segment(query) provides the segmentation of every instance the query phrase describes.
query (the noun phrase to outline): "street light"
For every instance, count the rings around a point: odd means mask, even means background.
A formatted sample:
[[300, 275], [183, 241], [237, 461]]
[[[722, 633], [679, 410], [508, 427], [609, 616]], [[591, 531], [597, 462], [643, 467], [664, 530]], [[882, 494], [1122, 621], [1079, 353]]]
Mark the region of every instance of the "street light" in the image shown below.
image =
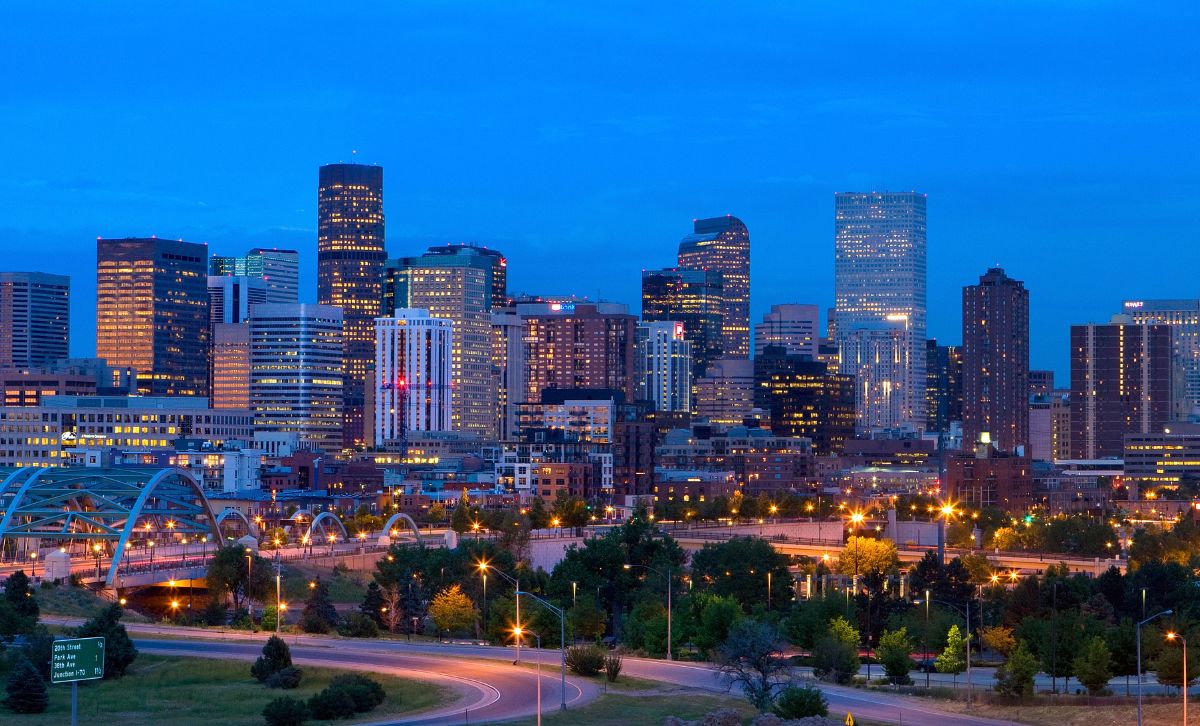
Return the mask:
[[1137, 623], [1136, 628], [1137, 677], [1138, 683], [1137, 710], [1137, 726], [1142, 726], [1142, 691], [1141, 648], [1141, 640], [1140, 633], [1143, 625], [1160, 617], [1172, 615], [1172, 610], [1168, 609], [1144, 619]]
[[[561, 654], [560, 669], [561, 673], [560, 678], [560, 710], [566, 710], [565, 699], [565, 651], [566, 647], [565, 640], [565, 614], [563, 610], [551, 604], [545, 600], [531, 593], [525, 592], [519, 592], [518, 594], [526, 595], [533, 598], [547, 608], [560, 617], [560, 642]], [[541, 657], [539, 653], [538, 660], [540, 674], [540, 663]], [[540, 650], [540, 639], [538, 646]]]
[[[541, 717], [542, 713], [541, 702], [541, 682], [540, 655], [537, 661], [537, 690], [536, 705], [537, 717], [536, 722], [538, 726], [541, 726]], [[517, 645], [519, 647], [522, 634], [527, 633], [535, 638], [539, 651], [541, 647], [540, 640], [540, 636], [536, 633], [522, 629], [518, 624], [513, 629], [513, 633], [516, 639]]]
[[37, 577], [37, 564], [38, 552], [34, 551], [29, 553], [29, 557], [32, 561], [32, 576], [35, 580]]
[[[669, 564], [667, 565], [665, 576], [667, 587], [667, 618], [668, 622], [667, 645], [667, 660], [673, 660], [672, 653], [672, 583], [671, 568]], [[661, 576], [665, 575], [658, 570], [647, 565], [629, 564], [624, 564], [624, 569], [629, 570], [636, 568], [643, 568]]]
[[1187, 726], [1188, 722], [1188, 713], [1187, 700], [1188, 692], [1187, 661], [1187, 640], [1183, 635], [1173, 632], [1169, 632], [1165, 635], [1167, 640], [1173, 640], [1178, 639], [1182, 645], [1182, 680], [1183, 702], [1183, 726]]
[[[516, 628], [520, 630], [520, 599], [521, 591], [519, 578], [514, 578], [496, 568], [492, 568], [489, 562], [485, 561], [480, 561], [477, 566], [486, 579], [486, 573], [490, 570], [495, 572], [506, 580], [514, 585], [515, 589], [515, 606]], [[516, 644], [516, 657], [514, 664], [520, 664], [520, 638], [518, 637]]]

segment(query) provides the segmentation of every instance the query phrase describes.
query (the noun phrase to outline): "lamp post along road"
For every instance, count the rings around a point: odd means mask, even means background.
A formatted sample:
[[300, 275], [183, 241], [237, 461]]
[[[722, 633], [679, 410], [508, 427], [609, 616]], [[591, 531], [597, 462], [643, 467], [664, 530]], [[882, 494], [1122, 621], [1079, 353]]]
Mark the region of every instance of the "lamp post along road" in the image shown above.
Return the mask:
[[[539, 655], [536, 666], [537, 670], [536, 681], [537, 679], [536, 698], [536, 711], [537, 715], [536, 720], [537, 726], [541, 726], [542, 707], [541, 706], [541, 660]], [[523, 630], [520, 626], [516, 626], [513, 631], [519, 646], [520, 639], [523, 633], [527, 633], [535, 637], [538, 650], [541, 649], [540, 635], [531, 631]]]
[[1187, 639], [1182, 635], [1174, 632], [1166, 633], [1166, 640], [1173, 640], [1178, 639], [1182, 645], [1182, 691], [1183, 711], [1182, 726], [1187, 726], [1188, 722], [1188, 687], [1187, 664]]
[[1141, 627], [1145, 624], [1160, 617], [1167, 616], [1172, 614], [1172, 610], [1168, 609], [1144, 619], [1137, 623], [1136, 628], [1136, 650], [1138, 690], [1137, 697], [1137, 726], [1142, 726], [1142, 692], [1141, 647]]
[[[485, 578], [485, 589], [486, 587], [486, 572], [492, 571], [499, 575], [509, 582], [513, 584], [515, 588], [515, 616], [517, 629], [521, 629], [520, 610], [520, 599], [521, 593], [519, 578], [514, 578], [496, 568], [492, 568], [488, 562], [484, 561], [478, 563], [478, 568]], [[514, 663], [519, 665], [520, 659], [521, 638], [516, 638], [516, 657]]]
[[[566, 710], [565, 697], [565, 651], [566, 647], [565, 638], [565, 614], [563, 610], [551, 604], [545, 600], [531, 593], [518, 591], [518, 595], [525, 595], [532, 598], [560, 617], [560, 648], [561, 652], [560, 661], [560, 710]], [[540, 655], [539, 653], [538, 661], [540, 670]], [[538, 646], [540, 650], [540, 638]]]
[[[671, 568], [669, 564], [666, 569], [667, 597], [667, 623], [668, 627], [667, 640], [667, 660], [673, 660], [672, 653], [672, 588]], [[644, 565], [625, 564], [624, 569], [629, 570], [635, 568], [642, 568], [661, 576], [664, 574], [657, 569]]]

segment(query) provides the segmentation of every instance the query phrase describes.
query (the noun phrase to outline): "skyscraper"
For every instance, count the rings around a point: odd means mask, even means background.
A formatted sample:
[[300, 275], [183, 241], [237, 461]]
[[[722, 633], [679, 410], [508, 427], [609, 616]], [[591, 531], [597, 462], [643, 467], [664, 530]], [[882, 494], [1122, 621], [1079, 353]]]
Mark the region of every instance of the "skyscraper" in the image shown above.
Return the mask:
[[626, 305], [615, 303], [581, 303], [566, 305], [548, 303], [546, 312], [537, 312], [524, 305], [516, 306], [523, 319], [524, 356], [528, 372], [525, 402], [538, 403], [546, 389], [608, 389], [621, 391], [627, 401], [635, 398], [636, 378], [635, 351], [637, 318], [628, 314]]
[[342, 311], [334, 306], [303, 304], [263, 304], [256, 307], [250, 323], [250, 346], [251, 364], [250, 397], [257, 431], [298, 433], [301, 439], [316, 449], [332, 454], [342, 450], [343, 364]]
[[683, 323], [668, 321], [642, 322], [637, 327], [637, 399], [652, 402], [656, 411], [692, 411], [692, 373], [691, 344], [685, 339]]
[[770, 311], [763, 316], [762, 322], [755, 326], [754, 343], [755, 357], [761, 356], [767, 346], [772, 345], [783, 347], [788, 355], [804, 355], [815, 361], [818, 353], [819, 335], [819, 307], [815, 305], [789, 304], [772, 305]]
[[261, 278], [246, 276], [220, 276], [208, 275], [207, 282], [209, 305], [209, 319], [211, 325], [243, 323], [250, 318], [250, 306], [268, 302], [265, 281]]
[[66, 276], [34, 272], [0, 272], [0, 368], [34, 368], [46, 366], [68, 357], [70, 278]]
[[963, 405], [962, 370], [963, 366], [961, 346], [948, 346], [938, 345], [937, 339], [928, 339], [926, 343], [926, 404], [927, 418], [926, 431], [948, 433], [952, 422], [961, 422]]
[[654, 270], [642, 270], [642, 319], [647, 322], [666, 321], [682, 323], [684, 337], [691, 345], [694, 377], [702, 376], [710, 363], [722, 357], [725, 340], [722, 333], [725, 307], [721, 272], [696, 269], [667, 268]]
[[97, 355], [113, 367], [136, 369], [138, 393], [154, 396], [208, 396], [209, 317], [207, 287], [207, 245], [152, 238], [97, 239]]
[[497, 393], [496, 420], [497, 439], [504, 441], [512, 439], [517, 435], [518, 405], [524, 402], [527, 389], [522, 320], [513, 307], [494, 309], [491, 318], [491, 326], [493, 386]]
[[453, 322], [452, 391], [452, 413], [455, 430], [471, 432], [488, 439], [497, 438], [497, 396], [492, 366], [491, 312], [493, 305], [503, 303], [507, 261], [499, 251], [473, 245], [450, 245], [431, 248], [419, 257], [402, 258], [388, 263], [391, 276], [401, 282], [394, 287], [393, 301], [396, 306], [427, 309], [431, 316], [449, 319]]
[[452, 429], [452, 372], [451, 367], [453, 322], [447, 319], [430, 317], [429, 311], [423, 309], [399, 308], [393, 314], [376, 319], [377, 354], [375, 368], [374, 443], [380, 444], [405, 438], [410, 431], [448, 431]]
[[[855, 377], [856, 413], [859, 430], [866, 431], [907, 428], [921, 428], [924, 424], [924, 365], [921, 361], [921, 422], [913, 423], [912, 370], [918, 366], [912, 361], [913, 349], [911, 343], [912, 335], [907, 317], [893, 315], [890, 319], [870, 323], [866, 322], [844, 325], [839, 322], [841, 372]], [[918, 352], [923, 359], [926, 352], [922, 349]]]
[[755, 383], [753, 362], [748, 359], [718, 359], [711, 364], [704, 376], [695, 381], [695, 407], [699, 416], [707, 419], [715, 425], [725, 427], [742, 425], [745, 419], [753, 414]]
[[750, 353], [750, 242], [748, 230], [742, 221], [730, 215], [722, 217], [694, 220], [694, 233], [684, 237], [679, 244], [678, 267], [721, 272], [722, 294], [722, 357], [748, 358]]
[[253, 248], [244, 256], [211, 256], [209, 263], [209, 276], [245, 276], [263, 280], [266, 292], [266, 302], [277, 303], [297, 303], [299, 299], [299, 260], [297, 251], [263, 248]]
[[[840, 193], [835, 196], [835, 315], [831, 318], [841, 355], [841, 372], [856, 375], [858, 417], [861, 425], [898, 418], [901, 422], [920, 429], [926, 424], [925, 399], [926, 269], [926, 196], [918, 193], [871, 193]], [[862, 337], [863, 326], [874, 328], [884, 323], [902, 324], [904, 337], [893, 357], [875, 361], [848, 354], [852, 337]], [[895, 407], [894, 413], [882, 414], [873, 409], [881, 405]], [[881, 398], [868, 395], [873, 389], [872, 380]], [[863, 370], [877, 366], [889, 369], [885, 375], [882, 370]]]
[[769, 417], [771, 430], [776, 436], [803, 437], [811, 439], [814, 454], [821, 456], [840, 455], [846, 441], [855, 437], [854, 380], [852, 376], [828, 371], [825, 364], [815, 361], [804, 355], [788, 353], [784, 347], [771, 345], [753, 360], [755, 386], [754, 405], [764, 410]]
[[368, 369], [374, 364], [375, 352], [374, 320], [381, 315], [383, 265], [386, 259], [384, 229], [383, 190], [383, 167], [352, 164], [333, 164], [320, 167], [318, 197], [318, 303], [342, 308], [343, 321], [345, 376], [343, 412], [343, 443], [348, 449], [364, 444], [364, 413]]
[[1128, 316], [1115, 316], [1112, 323], [1071, 326], [1071, 349], [1070, 440], [1072, 459], [1092, 459], [1123, 456], [1125, 434], [1158, 433], [1170, 419], [1170, 399], [1172, 371], [1172, 339], [1170, 325], [1134, 325]]
[[217, 323], [212, 326], [211, 381], [211, 408], [250, 409], [251, 358], [250, 331], [249, 322], [241, 323]]
[[969, 446], [979, 441], [982, 433], [987, 432], [998, 450], [1009, 453], [1029, 445], [1029, 294], [1022, 282], [1008, 277], [1002, 268], [991, 268], [979, 278], [979, 284], [964, 287], [962, 293], [963, 366], [963, 442]]
[[1192, 415], [1200, 412], [1200, 299], [1154, 299], [1150, 300], [1127, 300], [1123, 302], [1123, 313], [1129, 316], [1135, 324], [1161, 324], [1171, 327], [1175, 371], [1172, 394], [1172, 419], [1177, 420], [1186, 420]]

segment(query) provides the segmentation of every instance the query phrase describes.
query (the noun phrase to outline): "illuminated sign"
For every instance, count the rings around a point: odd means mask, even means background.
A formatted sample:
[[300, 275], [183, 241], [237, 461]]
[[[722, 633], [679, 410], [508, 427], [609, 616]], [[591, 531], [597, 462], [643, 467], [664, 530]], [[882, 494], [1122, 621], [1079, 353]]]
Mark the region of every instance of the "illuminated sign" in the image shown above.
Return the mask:
[[1144, 301], [1126, 301], [1123, 306], [1127, 309], [1138, 309], [1144, 306]]

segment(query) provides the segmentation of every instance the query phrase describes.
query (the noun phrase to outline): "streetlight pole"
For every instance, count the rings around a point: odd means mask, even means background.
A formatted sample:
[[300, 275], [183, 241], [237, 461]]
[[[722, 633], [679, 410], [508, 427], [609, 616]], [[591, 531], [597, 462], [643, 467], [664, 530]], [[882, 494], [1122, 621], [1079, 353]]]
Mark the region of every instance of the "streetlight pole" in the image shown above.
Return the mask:
[[[536, 706], [537, 716], [536, 720], [537, 726], [541, 726], [542, 707], [541, 706], [541, 660], [540, 655], [537, 659], [537, 687]], [[514, 628], [514, 634], [519, 645], [522, 634], [527, 633], [534, 636], [536, 640], [537, 648], [541, 650], [540, 635], [531, 631], [523, 630], [519, 625]]]
[[1166, 639], [1171, 640], [1178, 639], [1182, 645], [1182, 680], [1183, 702], [1183, 718], [1182, 722], [1183, 726], [1187, 726], [1188, 722], [1188, 687], [1187, 664], [1187, 640], [1182, 634], [1171, 632], [1166, 634]]
[[1138, 683], [1137, 706], [1137, 726], [1142, 726], [1142, 692], [1141, 647], [1141, 629], [1143, 625], [1155, 619], [1172, 614], [1172, 610], [1169, 609], [1144, 619], [1137, 623], [1136, 628], [1137, 677]]
[[[667, 598], [667, 619], [668, 623], [667, 644], [667, 661], [673, 660], [672, 649], [672, 583], [671, 568], [669, 564], [666, 568]], [[643, 568], [661, 576], [664, 574], [657, 569], [644, 565], [625, 564], [624, 569], [629, 570], [635, 568]]]
[[[560, 644], [561, 652], [560, 669], [561, 673], [560, 678], [561, 682], [560, 687], [560, 709], [566, 711], [565, 696], [565, 651], [566, 647], [565, 638], [565, 614], [563, 610], [551, 604], [545, 600], [531, 593], [525, 592], [519, 592], [519, 593], [533, 598], [538, 602], [549, 609], [560, 617]], [[539, 669], [541, 658], [540, 653], [538, 659]], [[540, 638], [537, 644], [540, 650]]]
[[[516, 628], [520, 630], [520, 597], [521, 593], [519, 578], [514, 578], [498, 569], [494, 569], [495, 572], [506, 580], [514, 585], [515, 589], [515, 606]], [[493, 569], [487, 561], [478, 562], [479, 571], [484, 574], [485, 578], [488, 571]], [[518, 636], [516, 640], [516, 656], [514, 664], [520, 664], [520, 654], [521, 640]], [[486, 578], [485, 580], [485, 589], [486, 587]]]

